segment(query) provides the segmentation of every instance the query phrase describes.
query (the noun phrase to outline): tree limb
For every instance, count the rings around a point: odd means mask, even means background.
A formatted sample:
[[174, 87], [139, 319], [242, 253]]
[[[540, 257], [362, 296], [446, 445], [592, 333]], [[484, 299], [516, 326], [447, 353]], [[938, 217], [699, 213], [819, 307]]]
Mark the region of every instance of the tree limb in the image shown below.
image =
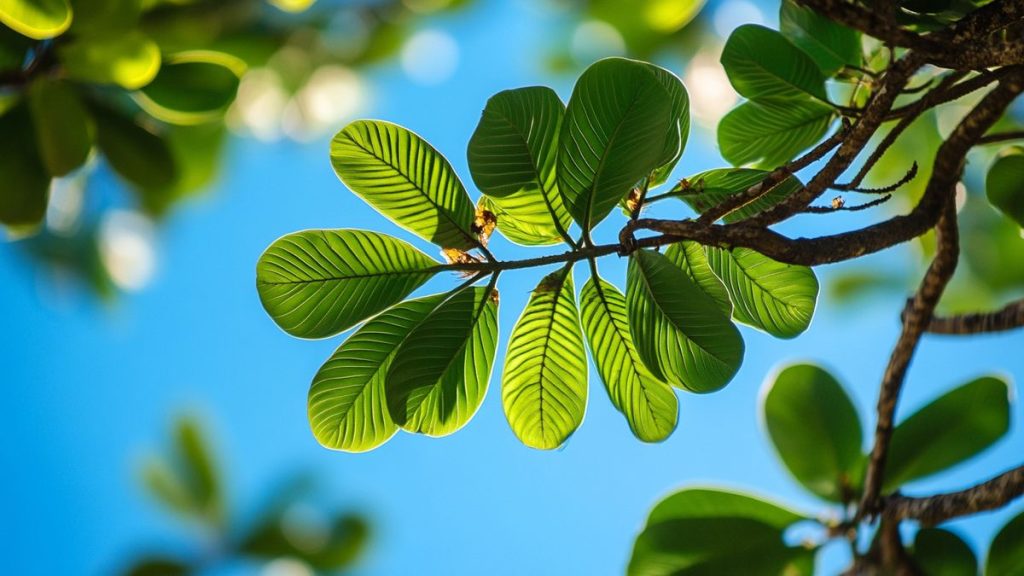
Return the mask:
[[928, 332], [936, 334], [959, 335], [999, 332], [1024, 327], [1024, 298], [1011, 303], [999, 310], [993, 312], [965, 314], [946, 317], [933, 317], [927, 328]]
[[897, 496], [886, 499], [884, 513], [885, 517], [896, 521], [906, 519], [919, 520], [924, 526], [933, 526], [954, 518], [1001, 507], [1024, 494], [1024, 464], [1001, 474], [985, 482], [960, 491], [920, 498]]

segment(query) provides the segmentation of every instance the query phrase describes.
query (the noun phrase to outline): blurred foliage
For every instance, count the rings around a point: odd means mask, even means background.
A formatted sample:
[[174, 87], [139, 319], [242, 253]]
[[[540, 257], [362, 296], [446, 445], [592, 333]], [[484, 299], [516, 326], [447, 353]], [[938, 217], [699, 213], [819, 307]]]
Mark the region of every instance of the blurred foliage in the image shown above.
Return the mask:
[[[796, 364], [782, 369], [769, 381], [761, 403], [761, 419], [777, 455], [794, 480], [830, 507], [815, 514], [796, 512], [757, 496], [711, 488], [688, 488], [675, 493], [656, 504], [635, 544], [628, 571], [629, 576], [688, 574], [813, 575], [816, 554], [831, 540], [846, 539], [846, 531], [837, 528], [857, 523], [851, 503], [860, 499], [862, 478], [868, 455], [862, 452], [865, 428], [844, 386], [828, 371], [814, 364]], [[887, 469], [885, 493], [896, 492], [907, 484], [945, 472], [983, 452], [1006, 435], [1010, 424], [1012, 388], [1005, 380], [988, 376], [975, 379], [947, 392], [902, 420], [895, 428]], [[953, 531], [928, 527], [920, 529], [909, 547], [912, 559], [921, 574], [979, 574], [979, 555]], [[1022, 566], [1019, 539], [1023, 513], [1006, 524], [991, 542], [985, 575], [1012, 574]], [[801, 523], [819, 528], [803, 532], [812, 535], [795, 546], [786, 531]], [[1018, 537], [1016, 549], [1006, 543]]]
[[[360, 105], [362, 80], [354, 68], [377, 63], [395, 54], [422, 15], [464, 7], [470, 0], [433, 1], [243, 0], [5, 0], [0, 3], [0, 147], [0, 178], [6, 183], [0, 198], [0, 223], [12, 238], [31, 237], [21, 242], [29, 255], [84, 281], [104, 296], [126, 287], [102, 254], [104, 222], [112, 209], [139, 211], [148, 218], [161, 218], [182, 201], [207, 188], [216, 177], [227, 141], [227, 128], [263, 139], [315, 137], [353, 112]], [[117, 182], [125, 193], [95, 199], [92, 179]], [[71, 200], [55, 189], [76, 188]]]
[[174, 426], [170, 446], [165, 454], [151, 456], [142, 469], [141, 480], [147, 492], [166, 511], [198, 528], [191, 544], [136, 555], [120, 572], [128, 576], [166, 576], [200, 574], [217, 567], [242, 565], [255, 567], [275, 562], [298, 564], [294, 573], [340, 574], [351, 568], [365, 549], [370, 533], [368, 521], [362, 516], [349, 513], [324, 513], [324, 506], [310, 506], [311, 486], [307, 478], [299, 477], [270, 492], [268, 501], [254, 518], [244, 522], [236, 520], [229, 510], [229, 491], [222, 475], [223, 467], [214, 453], [209, 440], [195, 418], [186, 416], [178, 419]]

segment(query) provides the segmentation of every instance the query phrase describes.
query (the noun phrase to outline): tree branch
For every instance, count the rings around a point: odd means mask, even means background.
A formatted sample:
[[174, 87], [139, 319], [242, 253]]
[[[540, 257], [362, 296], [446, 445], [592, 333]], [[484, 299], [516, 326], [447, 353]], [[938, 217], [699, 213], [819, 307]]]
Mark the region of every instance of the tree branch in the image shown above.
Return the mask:
[[1024, 494], [1024, 464], [975, 486], [959, 491], [920, 498], [897, 496], [886, 499], [884, 513], [885, 517], [896, 521], [906, 519], [919, 520], [924, 526], [933, 526], [955, 518], [1002, 507]]
[[999, 332], [1024, 327], [1024, 299], [1010, 303], [999, 310], [993, 312], [966, 314], [947, 317], [933, 317], [927, 328], [928, 332], [936, 334], [959, 335]]

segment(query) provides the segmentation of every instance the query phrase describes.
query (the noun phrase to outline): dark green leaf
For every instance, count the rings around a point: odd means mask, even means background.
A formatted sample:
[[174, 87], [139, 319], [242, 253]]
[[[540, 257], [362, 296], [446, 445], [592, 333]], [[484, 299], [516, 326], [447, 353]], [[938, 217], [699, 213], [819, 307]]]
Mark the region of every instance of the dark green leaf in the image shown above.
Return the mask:
[[678, 418], [678, 401], [671, 387], [653, 376], [643, 363], [632, 341], [625, 298], [615, 286], [593, 275], [585, 284], [581, 292], [581, 322], [595, 363], [612, 403], [625, 417], [634, 435], [644, 442], [656, 442], [666, 439], [675, 429]]
[[28, 92], [28, 101], [32, 112], [37, 142], [40, 149], [40, 154], [50, 174], [57, 176], [63, 176], [82, 165], [87, 158], [92, 146], [92, 123], [77, 95], [69, 84], [56, 80], [42, 79], [33, 83]]
[[498, 338], [496, 297], [485, 288], [476, 287], [463, 290], [453, 295], [435, 309], [409, 333], [396, 352], [385, 379], [385, 394], [390, 417], [405, 430], [433, 436], [443, 436], [456, 431], [472, 418], [486, 394]]
[[1024, 546], [1020, 546], [1024, 539], [1024, 511], [1005, 524], [993, 539], [988, 552], [985, 569], [985, 576], [1013, 576], [1024, 573]]
[[537, 86], [502, 91], [489, 99], [468, 147], [468, 164], [475, 183], [482, 192], [494, 198], [503, 198], [527, 190], [543, 190], [547, 196], [557, 195], [555, 176], [559, 133], [565, 108], [555, 92], [549, 88]]
[[99, 84], [116, 84], [128, 90], [136, 90], [146, 85], [155, 78], [160, 68], [161, 60], [160, 50], [154, 41], [137, 30], [117, 34], [101, 33], [94, 35], [77, 37], [72, 41], [58, 47], [59, 56], [70, 78]]
[[72, 20], [72, 12], [68, 0], [0, 0], [0, 22], [21, 34], [37, 40], [48, 39], [59, 35], [68, 29]]
[[797, 513], [768, 501], [747, 494], [719, 489], [703, 488], [689, 488], [677, 492], [659, 502], [652, 510], [648, 519], [648, 525], [676, 519], [719, 518], [741, 518], [755, 520], [783, 531], [791, 525], [807, 518]]
[[708, 247], [707, 252], [709, 266], [723, 282], [730, 295], [733, 305], [733, 319], [763, 330], [779, 338], [793, 338], [807, 329], [813, 316], [819, 286], [814, 272], [808, 267], [779, 263], [753, 250], [746, 248], [727, 249]]
[[187, 563], [177, 559], [163, 556], [154, 556], [138, 560], [134, 565], [124, 572], [124, 576], [186, 576], [192, 573], [192, 567]]
[[670, 131], [679, 127], [672, 114], [676, 106], [662, 79], [649, 64], [619, 58], [608, 58], [600, 61], [589, 67], [578, 80], [568, 105], [559, 140], [558, 167], [559, 188], [574, 219], [587, 232], [608, 215], [618, 202], [644, 177], [672, 159], [666, 152]]
[[171, 185], [176, 177], [176, 166], [169, 146], [161, 137], [131, 119], [109, 110], [94, 107], [93, 112], [96, 123], [97, 132], [96, 137], [98, 146], [105, 156], [107, 161], [114, 170], [130, 182], [144, 190], [157, 189]]
[[718, 128], [718, 142], [723, 158], [735, 165], [752, 164], [773, 169], [790, 161], [804, 150], [814, 145], [826, 132], [833, 117], [833, 111], [829, 106], [811, 100], [787, 102], [783, 104], [770, 101], [760, 102], [746, 102], [728, 113], [720, 122]]
[[[726, 168], [706, 171], [685, 179], [685, 185], [677, 196], [697, 212], [702, 213], [719, 204], [732, 195], [743, 193], [751, 187], [761, 182], [769, 173], [768, 171], [742, 168]], [[782, 181], [756, 200], [741, 207], [722, 218], [727, 223], [734, 223], [753, 216], [778, 204], [802, 188], [801, 182], [795, 177], [791, 176]]]
[[177, 422], [175, 431], [176, 451], [182, 477], [190, 494], [190, 499], [195, 503], [197, 510], [208, 519], [216, 521], [221, 518], [224, 506], [221, 482], [213, 458], [211, 449], [197, 422], [191, 418], [182, 418]]
[[784, 0], [781, 5], [780, 20], [780, 30], [782, 34], [811, 57], [825, 75], [832, 76], [845, 65], [859, 66], [862, 58], [861, 50], [860, 33], [830, 20], [807, 7], [800, 6], [793, 0]]
[[227, 54], [209, 51], [193, 51], [180, 53], [165, 59], [156, 77], [138, 93], [137, 99], [142, 107], [153, 116], [169, 123], [191, 125], [215, 120], [223, 114], [234, 100], [239, 84], [239, 78], [245, 67], [243, 62]]
[[732, 304], [726, 287], [712, 269], [709, 264], [706, 252], [701, 244], [690, 240], [671, 245], [665, 252], [665, 256], [685, 272], [692, 281], [707, 295], [713, 299], [726, 316], [732, 316]]
[[554, 449], [561, 445], [581, 424], [586, 409], [587, 393], [587, 370], [586, 353], [580, 327], [570, 265], [541, 279], [511, 334], [502, 379], [502, 400], [506, 416], [514, 433], [525, 445], [539, 449]]
[[990, 168], [986, 179], [986, 190], [989, 201], [998, 209], [1024, 227], [1024, 148], [1014, 147], [1008, 150], [1006, 154], [1000, 157]]
[[311, 427], [316, 438], [324, 447], [351, 452], [362, 452], [373, 449], [387, 441], [398, 429], [388, 413], [385, 398], [385, 377], [399, 347], [414, 327], [418, 325], [446, 298], [447, 294], [437, 294], [397, 304], [370, 320], [343, 343], [320, 369], [314, 378], [308, 395], [308, 410]]
[[72, 0], [72, 7], [74, 11], [74, 16], [71, 27], [72, 32], [78, 34], [103, 34], [120, 33], [138, 24], [138, 20], [142, 9], [142, 0]]
[[978, 562], [976, 556], [967, 543], [954, 533], [948, 530], [933, 528], [922, 528], [916, 534], [911, 555], [914, 562], [921, 571], [928, 576], [978, 576]]
[[721, 61], [731, 83], [738, 93], [746, 98], [759, 100], [772, 99], [779, 104], [802, 103], [813, 98], [823, 102], [827, 101], [824, 75], [812, 59], [778, 32], [762, 26], [749, 24], [736, 28], [729, 37], [723, 49]]
[[766, 426], [773, 445], [788, 469], [799, 482], [814, 493], [828, 500], [839, 502], [850, 499], [853, 495], [843, 491], [853, 483], [853, 471], [861, 456], [862, 430], [856, 410], [840, 384], [825, 369], [808, 364], [786, 367], [776, 377], [764, 399], [763, 409]]
[[724, 387], [734, 376], [742, 362], [744, 346], [739, 332], [713, 299], [705, 294], [683, 271], [662, 254], [641, 249], [631, 256], [627, 276], [627, 302], [631, 332], [640, 357], [655, 376], [676, 386], [695, 392], [711, 392]]
[[8, 226], [21, 227], [30, 227], [39, 223], [45, 215], [50, 183], [50, 178], [39, 155], [28, 106], [22, 103], [0, 115], [0, 134], [7, 135], [18, 134], [19, 138], [7, 137], [0, 138], [0, 172], [3, 176], [3, 191], [0, 195], [0, 222]]
[[322, 338], [341, 332], [400, 301], [425, 282], [437, 271], [438, 263], [405, 242], [380, 233], [357, 230], [310, 230], [287, 235], [274, 242], [261, 256], [257, 265], [257, 286], [262, 304], [267, 312], [281, 328], [290, 334], [308, 338]]
[[660, 67], [648, 64], [649, 68], [656, 79], [669, 94], [672, 101], [670, 116], [672, 120], [665, 143], [661, 164], [651, 173], [649, 186], [653, 187], [661, 184], [666, 180], [680, 158], [687, 142], [690, 128], [689, 101], [685, 87], [676, 75]]
[[381, 121], [360, 120], [350, 124], [335, 136], [331, 144], [331, 160], [337, 175], [349, 188], [383, 214], [404, 228], [442, 247], [467, 250], [479, 246], [476, 235], [472, 233], [475, 209], [460, 180], [444, 157], [419, 136], [401, 126]]
[[1009, 427], [1010, 410], [1008, 385], [1004, 380], [993, 377], [981, 377], [949, 392], [917, 411], [897, 426], [893, 433], [886, 466], [884, 491], [889, 492], [911, 481], [923, 478], [951, 467], [983, 451], [1005, 435]]

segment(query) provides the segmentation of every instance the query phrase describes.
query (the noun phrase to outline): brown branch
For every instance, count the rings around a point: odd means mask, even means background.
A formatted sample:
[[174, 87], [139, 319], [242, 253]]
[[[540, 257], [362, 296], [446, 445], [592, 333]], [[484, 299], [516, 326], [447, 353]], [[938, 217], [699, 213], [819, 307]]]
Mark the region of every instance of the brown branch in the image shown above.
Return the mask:
[[933, 317], [927, 328], [927, 332], [936, 334], [959, 335], [999, 332], [1024, 327], [1024, 300], [1019, 300], [1009, 304], [995, 312], [966, 314], [947, 317]]
[[852, 212], [865, 210], [882, 204], [891, 199], [892, 194], [885, 194], [885, 195], [865, 203], [846, 206], [841, 197], [837, 197], [830, 206], [809, 206], [805, 211], [806, 213], [819, 214], [823, 214], [844, 211]]
[[935, 307], [955, 270], [959, 254], [959, 243], [955, 207], [950, 189], [941, 216], [936, 228], [938, 246], [935, 256], [914, 296], [905, 309], [902, 331], [892, 353], [882, 380], [877, 406], [877, 420], [874, 444], [869, 459], [864, 486], [864, 493], [857, 513], [858, 517], [873, 514], [878, 511], [878, 499], [882, 484], [889, 445], [894, 427], [894, 418], [898, 399], [910, 364], [921, 336], [930, 322]]
[[982, 144], [1003, 143], [1001, 142], [1024, 139], [1024, 130], [1019, 130], [1017, 131], [1010, 131], [999, 133], [994, 133], [986, 135], [978, 140], [978, 144]]
[[954, 518], [999, 508], [1005, 505], [1024, 494], [1024, 464], [975, 486], [960, 491], [919, 498], [898, 496], [887, 499], [885, 503], [884, 517], [896, 521], [906, 519], [919, 520], [924, 526], [934, 526]]

